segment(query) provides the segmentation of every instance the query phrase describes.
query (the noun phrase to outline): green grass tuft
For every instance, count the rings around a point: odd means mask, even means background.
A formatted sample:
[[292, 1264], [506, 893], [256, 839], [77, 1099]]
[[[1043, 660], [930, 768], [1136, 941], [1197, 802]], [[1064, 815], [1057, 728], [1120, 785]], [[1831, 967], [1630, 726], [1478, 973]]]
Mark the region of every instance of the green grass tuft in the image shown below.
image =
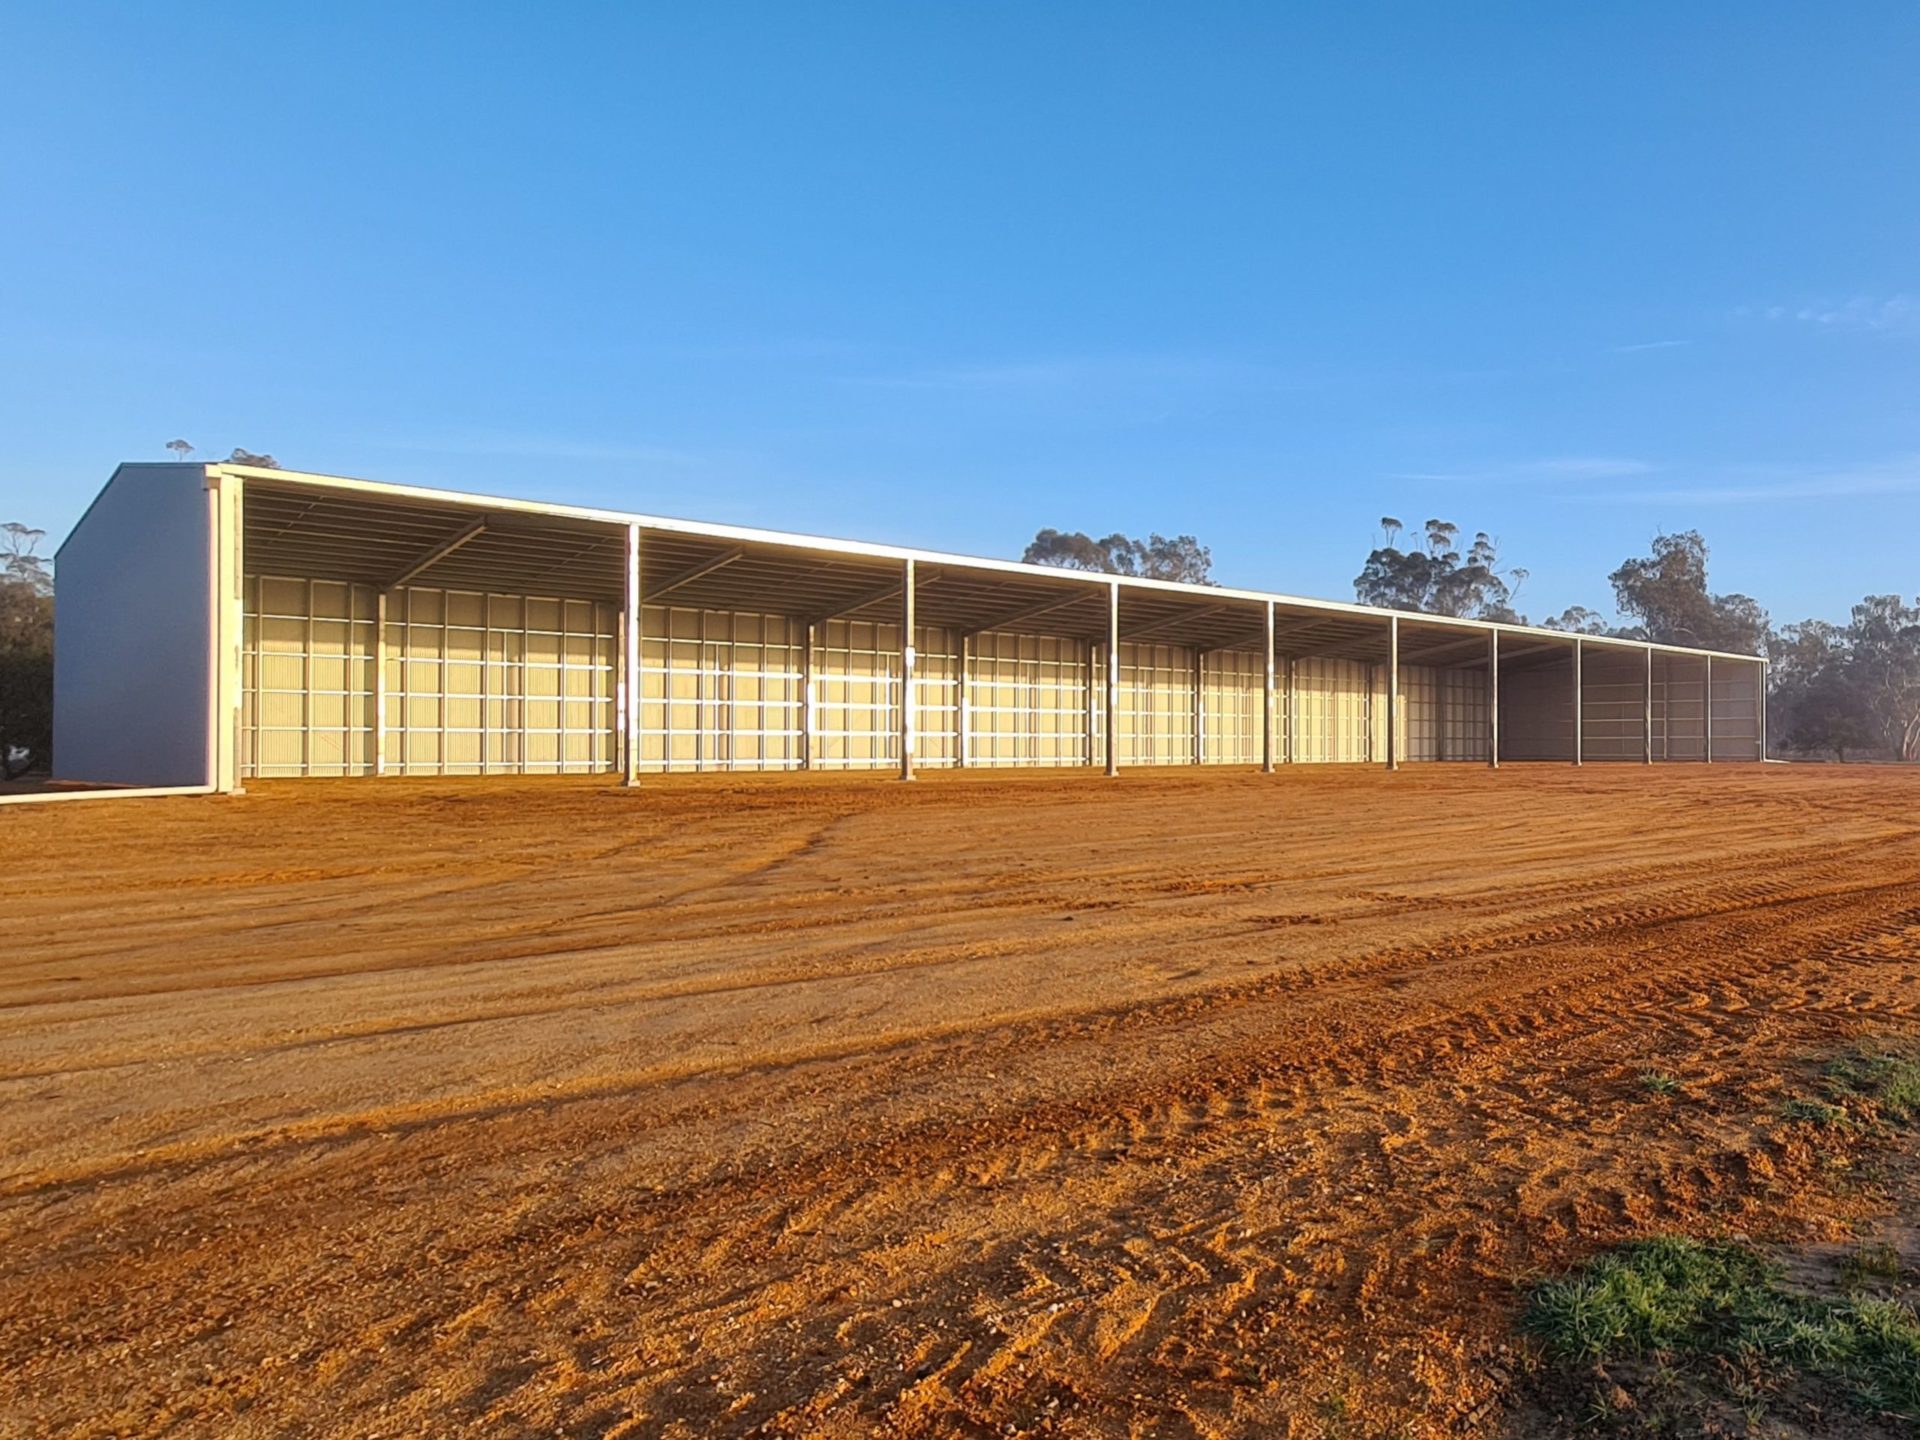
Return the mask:
[[1850, 1126], [1853, 1122], [1851, 1117], [1843, 1106], [1802, 1098], [1791, 1098], [1781, 1104], [1779, 1112], [1785, 1120], [1810, 1123], [1822, 1128], [1838, 1128]]
[[1756, 1256], [1737, 1247], [1707, 1246], [1686, 1239], [1658, 1238], [1628, 1245], [1598, 1258], [1574, 1276], [1544, 1283], [1536, 1289], [1523, 1324], [1558, 1358], [1584, 1360], [1678, 1348], [1711, 1315], [1724, 1313], [1765, 1281], [1765, 1268]]
[[1854, 1095], [1872, 1096], [1886, 1117], [1905, 1124], [1920, 1121], [1920, 1058], [1908, 1055], [1861, 1051], [1835, 1060], [1826, 1067], [1824, 1075], [1828, 1092], [1838, 1098]]
[[1678, 1079], [1669, 1073], [1657, 1070], [1648, 1070], [1641, 1073], [1639, 1081], [1643, 1089], [1651, 1093], [1664, 1095], [1676, 1093], [1680, 1087]]
[[1522, 1323], [1554, 1359], [1591, 1365], [1662, 1352], [1699, 1362], [1697, 1378], [1710, 1385], [1731, 1366], [1735, 1373], [1763, 1375], [1774, 1385], [1805, 1379], [1836, 1389], [1860, 1407], [1920, 1421], [1920, 1319], [1909, 1305], [1862, 1297], [1833, 1301], [1785, 1288], [1777, 1268], [1744, 1246], [1661, 1238], [1621, 1246], [1566, 1277], [1543, 1282], [1534, 1292]]
[[1863, 1241], [1856, 1250], [1842, 1261], [1842, 1278], [1849, 1287], [1859, 1287], [1874, 1281], [1898, 1281], [1904, 1273], [1900, 1255], [1894, 1246], [1884, 1241], [1870, 1244]]

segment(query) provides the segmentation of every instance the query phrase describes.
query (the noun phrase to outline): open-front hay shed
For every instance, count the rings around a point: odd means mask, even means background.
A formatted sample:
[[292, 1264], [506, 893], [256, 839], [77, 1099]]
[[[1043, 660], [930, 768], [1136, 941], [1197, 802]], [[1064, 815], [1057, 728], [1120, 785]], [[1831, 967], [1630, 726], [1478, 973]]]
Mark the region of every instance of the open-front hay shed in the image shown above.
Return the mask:
[[237, 789], [252, 777], [607, 772], [635, 780], [651, 772], [1005, 766], [1277, 765], [1312, 762], [1757, 760], [1765, 754], [1765, 668], [1762, 659], [1218, 587], [1150, 581], [774, 532], [235, 465], [121, 465], [59, 552], [55, 767], [63, 779]]

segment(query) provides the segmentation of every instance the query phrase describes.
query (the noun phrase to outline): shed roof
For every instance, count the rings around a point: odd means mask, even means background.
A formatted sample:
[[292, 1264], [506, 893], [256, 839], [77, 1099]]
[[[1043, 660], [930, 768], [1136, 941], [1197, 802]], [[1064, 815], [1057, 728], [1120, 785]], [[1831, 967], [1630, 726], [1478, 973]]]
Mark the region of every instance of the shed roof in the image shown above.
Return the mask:
[[[334, 578], [385, 586], [408, 583], [619, 600], [624, 594], [625, 530], [637, 524], [643, 537], [642, 595], [645, 602], [783, 614], [818, 621], [834, 618], [893, 620], [899, 613], [902, 561], [914, 560], [920, 623], [969, 631], [1019, 629], [1094, 639], [1106, 634], [1106, 596], [1118, 587], [1123, 639], [1154, 639], [1206, 649], [1261, 649], [1267, 603], [1274, 606], [1277, 645], [1284, 653], [1379, 660], [1387, 657], [1388, 621], [1398, 618], [1403, 662], [1484, 665], [1488, 632], [1499, 631], [1503, 660], [1567, 654], [1574, 636], [1559, 630], [1408, 612], [1252, 589], [1140, 579], [875, 543], [286, 470], [219, 464], [204, 467], [210, 478], [228, 476], [243, 482], [245, 564], [250, 571]], [[1587, 647], [1755, 661], [1758, 657], [1608, 637], [1584, 636]]]

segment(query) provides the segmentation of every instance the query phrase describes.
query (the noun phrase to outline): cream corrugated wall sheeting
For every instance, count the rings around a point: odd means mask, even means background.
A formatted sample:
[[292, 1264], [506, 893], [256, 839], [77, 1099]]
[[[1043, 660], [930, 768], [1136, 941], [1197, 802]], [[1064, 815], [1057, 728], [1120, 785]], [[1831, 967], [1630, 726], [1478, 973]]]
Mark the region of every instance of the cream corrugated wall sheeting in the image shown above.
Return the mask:
[[372, 588], [325, 581], [250, 577], [246, 581], [243, 630], [242, 761], [245, 775], [350, 775], [370, 772], [373, 762], [375, 620], [377, 600]]
[[[387, 766], [392, 773], [587, 772], [610, 769], [614, 762], [617, 608], [593, 602], [412, 587], [389, 594], [386, 626]], [[243, 650], [243, 769], [249, 775], [352, 775], [372, 772], [374, 760], [378, 593], [368, 585], [253, 576], [247, 582]]]
[[1087, 697], [1094, 673], [1090, 645], [1074, 638], [991, 632], [975, 636], [971, 643], [970, 728], [970, 763], [984, 766], [1081, 764], [1088, 761]]
[[[387, 771], [404, 774], [605, 771], [617, 766], [619, 610], [606, 603], [407, 586], [387, 596]], [[644, 610], [639, 718], [643, 770], [782, 769], [801, 765], [803, 627], [786, 617], [649, 605]], [[248, 578], [244, 702], [246, 775], [360, 775], [373, 771], [377, 592], [370, 586], [275, 577]], [[969, 638], [967, 764], [985, 766], [1082, 764], [1104, 756], [1104, 654], [1083, 640], [991, 632]], [[813, 765], [825, 769], [885, 768], [898, 764], [898, 626], [837, 620], [815, 627]], [[1275, 754], [1303, 763], [1385, 759], [1385, 668], [1360, 662], [1304, 657], [1276, 677]], [[1169, 644], [1121, 644], [1119, 751], [1123, 765], [1182, 765], [1193, 761], [1195, 651]], [[1409, 760], [1486, 758], [1486, 694], [1482, 673], [1401, 667], [1401, 755]], [[1249, 650], [1200, 655], [1203, 756], [1208, 763], [1255, 764], [1260, 760], [1262, 658]], [[961, 746], [960, 636], [925, 626], [917, 634], [917, 764], [954, 765]], [[1716, 721], [1739, 710], [1738, 677], [1716, 678]]]

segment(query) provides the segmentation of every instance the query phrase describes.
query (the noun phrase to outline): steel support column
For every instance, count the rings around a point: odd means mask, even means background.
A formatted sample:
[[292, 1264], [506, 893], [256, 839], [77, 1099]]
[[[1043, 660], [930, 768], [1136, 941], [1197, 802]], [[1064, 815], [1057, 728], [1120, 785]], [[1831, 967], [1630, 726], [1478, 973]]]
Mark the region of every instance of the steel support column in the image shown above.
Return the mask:
[[901, 681], [899, 722], [900, 778], [907, 781], [914, 778], [916, 726], [915, 651], [916, 605], [915, 560], [902, 561], [900, 667]]
[[1262, 730], [1262, 773], [1272, 773], [1274, 769], [1275, 671], [1276, 667], [1275, 644], [1275, 617], [1273, 604], [1269, 600], [1264, 607], [1264, 652]]
[[1767, 758], [1767, 713], [1769, 670], [1770, 662], [1763, 660], [1756, 667], [1757, 673], [1755, 678], [1756, 690], [1757, 758], [1763, 764]]
[[623, 712], [623, 785], [637, 785], [639, 758], [640, 669], [642, 600], [640, 530], [638, 524], [628, 523], [625, 537], [625, 578], [622, 673]]
[[1661, 731], [1661, 761], [1671, 761], [1672, 743], [1674, 724], [1673, 703], [1672, 661], [1670, 656], [1661, 656], [1659, 668], [1663, 715]]
[[1644, 704], [1643, 723], [1643, 763], [1650, 766], [1654, 760], [1653, 719], [1653, 651], [1649, 646], [1645, 652], [1643, 699]]
[[815, 626], [810, 622], [802, 622], [801, 658], [800, 664], [799, 767], [804, 770], [812, 770], [814, 759], [816, 722], [815, 646]]
[[1704, 656], [1703, 698], [1703, 743], [1704, 763], [1712, 764], [1713, 759], [1712, 732], [1712, 656]]
[[210, 723], [206, 737], [207, 779], [214, 789], [227, 793], [242, 793], [243, 713], [244, 555], [243, 480], [216, 472], [207, 482], [210, 559], [210, 612], [206, 618], [210, 659], [209, 696]]
[[1288, 656], [1285, 663], [1285, 706], [1286, 724], [1284, 738], [1285, 761], [1290, 765], [1297, 761], [1296, 735], [1298, 724], [1296, 657]]
[[1582, 691], [1583, 651], [1582, 642], [1577, 636], [1573, 641], [1572, 670], [1573, 752], [1572, 763], [1576, 766], [1583, 765], [1583, 700]]
[[1489, 755], [1489, 767], [1497, 769], [1500, 763], [1500, 708], [1499, 685], [1499, 630], [1492, 627], [1489, 632], [1488, 727]]
[[1110, 582], [1106, 649], [1105, 700], [1106, 747], [1105, 768], [1108, 777], [1118, 776], [1118, 746], [1117, 723], [1119, 701], [1120, 587], [1117, 581]]
[[1085, 764], [1090, 767], [1099, 763], [1097, 740], [1097, 710], [1095, 668], [1099, 649], [1098, 643], [1088, 639], [1085, 643], [1086, 668], [1085, 723]]
[[1398, 770], [1400, 762], [1400, 749], [1398, 732], [1399, 688], [1399, 625], [1397, 615], [1390, 617], [1386, 711], [1386, 767], [1390, 770]]
[[963, 631], [958, 638], [958, 674], [956, 683], [955, 768], [966, 768], [970, 760], [970, 746], [971, 724], [970, 700], [971, 654], [974, 636]]
[[1371, 763], [1378, 758], [1375, 737], [1376, 696], [1379, 686], [1379, 664], [1371, 661], [1365, 664], [1365, 689], [1363, 703], [1364, 758], [1367, 763]]
[[388, 594], [383, 590], [377, 594], [374, 660], [374, 744], [373, 767], [376, 777], [387, 773], [388, 684], [387, 679], [387, 630]]
[[1192, 763], [1197, 766], [1204, 764], [1204, 651], [1196, 647], [1194, 651], [1192, 673]]

